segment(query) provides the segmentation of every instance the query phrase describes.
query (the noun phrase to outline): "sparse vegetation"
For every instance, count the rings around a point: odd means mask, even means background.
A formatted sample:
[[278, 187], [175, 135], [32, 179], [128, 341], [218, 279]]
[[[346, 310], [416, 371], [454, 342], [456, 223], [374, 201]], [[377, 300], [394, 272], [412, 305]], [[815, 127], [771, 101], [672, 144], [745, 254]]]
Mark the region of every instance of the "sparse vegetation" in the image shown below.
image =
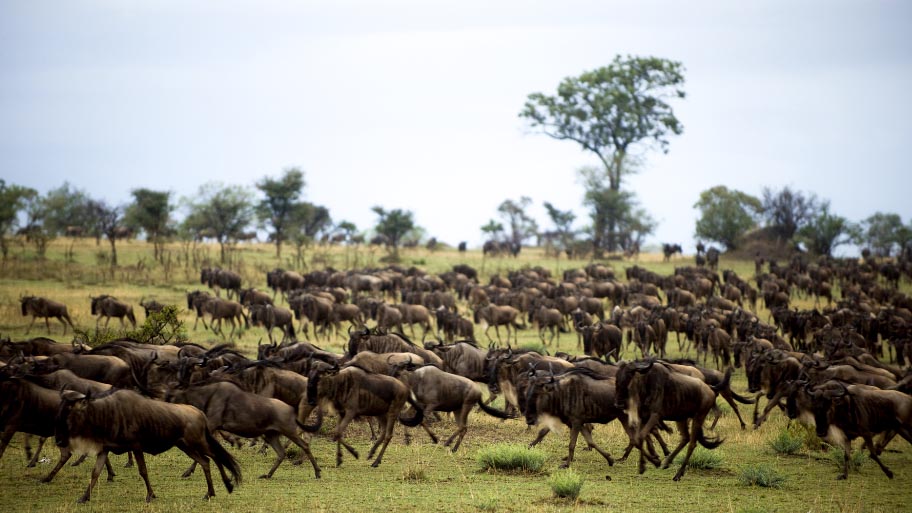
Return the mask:
[[742, 467], [739, 476], [741, 483], [747, 486], [755, 486], [780, 489], [786, 481], [786, 477], [782, 475], [774, 468], [768, 465], [762, 464], [755, 464]]
[[529, 449], [519, 444], [496, 444], [480, 449], [477, 454], [476, 459], [482, 470], [526, 472], [538, 472], [543, 466], [546, 458], [544, 453], [537, 449]]
[[[719, 468], [723, 460], [722, 454], [717, 450], [711, 450], [700, 447], [696, 447], [688, 463], [688, 469], [694, 469], [709, 470]], [[683, 462], [684, 454], [684, 450], [675, 459], [674, 463], [679, 465]]]
[[562, 470], [552, 473], [548, 481], [554, 497], [575, 500], [578, 498], [582, 488], [584, 480], [582, 476], [571, 469]]
[[774, 439], [769, 442], [771, 448], [777, 453], [790, 455], [795, 454], [801, 450], [805, 445], [805, 437], [791, 429], [783, 429]]

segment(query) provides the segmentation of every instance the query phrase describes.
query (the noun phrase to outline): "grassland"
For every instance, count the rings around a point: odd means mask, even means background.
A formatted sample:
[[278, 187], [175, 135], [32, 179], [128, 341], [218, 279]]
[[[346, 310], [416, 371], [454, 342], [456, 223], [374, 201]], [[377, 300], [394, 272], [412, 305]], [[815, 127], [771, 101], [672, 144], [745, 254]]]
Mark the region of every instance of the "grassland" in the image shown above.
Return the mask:
[[[118, 475], [114, 482], [100, 482], [87, 506], [74, 503], [88, 482], [90, 464], [64, 469], [50, 485], [38, 482], [58, 458], [56, 449], [46, 446], [39, 468], [26, 469], [21, 435], [17, 435], [0, 464], [0, 511], [174, 511], [188, 509], [217, 512], [298, 511], [614, 511], [784, 512], [803, 511], [888, 512], [909, 511], [912, 504], [912, 453], [905, 442], [893, 442], [883, 460], [896, 472], [896, 479], [888, 480], [872, 461], [865, 464], [846, 481], [836, 481], [837, 466], [827, 453], [803, 448], [793, 455], [779, 455], [769, 444], [785, 430], [788, 421], [777, 411], [761, 429], [741, 431], [734, 415], [727, 411], [715, 431], [726, 440], [717, 451], [722, 460], [716, 469], [689, 469], [681, 482], [671, 481], [675, 468], [664, 470], [649, 467], [646, 473], [638, 476], [636, 456], [611, 468], [596, 452], [577, 450], [573, 468], [586, 479], [577, 501], [554, 499], [547, 480], [566, 453], [567, 431], [549, 435], [540, 446], [548, 457], [540, 473], [526, 474], [481, 471], [475, 457], [478, 450], [495, 443], [527, 443], [534, 435], [519, 419], [504, 422], [473, 412], [466, 441], [455, 456], [443, 447], [433, 446], [422, 432], [415, 431], [411, 445], [405, 445], [401, 425], [379, 469], [370, 468], [367, 462], [348, 457], [340, 468], [334, 466], [334, 448], [323, 432], [312, 440], [313, 452], [324, 470], [322, 480], [315, 480], [309, 466], [282, 465], [271, 480], [255, 479], [271, 465], [273, 454], [259, 454], [256, 448], [233, 450], [245, 472], [245, 482], [230, 496], [217, 483], [217, 498], [203, 502], [205, 484], [201, 472], [184, 481], [179, 476], [191, 461], [176, 450], [148, 459], [150, 477], [158, 499], [146, 506], [142, 483], [134, 469], [121, 469], [125, 457], [113, 457]], [[91, 241], [62, 241], [53, 242], [45, 260], [38, 260], [26, 249], [14, 249], [9, 260], [0, 265], [0, 335], [23, 339], [29, 319], [20, 316], [18, 297], [22, 294], [45, 295], [66, 303], [78, 327], [91, 330], [96, 323], [89, 313], [89, 295], [108, 293], [135, 304], [144, 297], [185, 306], [185, 291], [200, 288], [198, 268], [218, 256], [217, 247], [168, 247], [167, 266], [152, 262], [151, 248], [141, 241], [118, 244], [120, 267], [112, 272], [104, 264], [104, 246], [98, 247]], [[539, 265], [556, 273], [588, 263], [549, 259], [536, 250], [525, 250], [519, 258], [483, 259], [480, 253], [405, 251], [403, 263], [439, 273], [457, 263], [473, 264], [485, 276], [518, 267]], [[289, 261], [276, 261], [272, 245], [242, 245], [232, 256], [246, 283], [265, 289], [265, 270], [278, 266], [303, 269]], [[337, 248], [312, 250], [305, 256], [309, 268], [331, 265], [338, 269], [379, 265], [380, 251]], [[781, 489], [742, 485], [742, 469], [766, 465], [786, 478]], [[619, 457], [627, 440], [617, 423], [595, 429], [595, 440]], [[685, 262], [662, 263], [660, 257], [645, 254], [638, 262], [612, 262], [617, 275], [623, 279], [623, 268], [635, 263], [664, 274]], [[193, 328], [193, 315], [183, 314], [191, 340], [210, 344], [223, 341], [206, 330]], [[350, 430], [350, 439], [362, 453], [368, 449], [367, 427], [357, 422]], [[249, 354], [266, 333], [254, 327], [236, 343]], [[722, 259], [721, 268], [733, 268], [743, 277], [753, 274], [752, 263]], [[446, 417], [434, 429], [447, 436], [456, 426]], [[522, 330], [519, 344], [537, 342], [537, 332]], [[575, 337], [564, 335], [560, 349], [575, 351]], [[742, 370], [733, 377], [736, 391], [747, 390]], [[343, 340], [318, 341], [324, 347], [340, 352]], [[65, 341], [60, 325], [52, 320], [52, 338]], [[46, 335], [44, 324], [35, 325], [29, 335]], [[678, 348], [673, 334], [668, 347]]]

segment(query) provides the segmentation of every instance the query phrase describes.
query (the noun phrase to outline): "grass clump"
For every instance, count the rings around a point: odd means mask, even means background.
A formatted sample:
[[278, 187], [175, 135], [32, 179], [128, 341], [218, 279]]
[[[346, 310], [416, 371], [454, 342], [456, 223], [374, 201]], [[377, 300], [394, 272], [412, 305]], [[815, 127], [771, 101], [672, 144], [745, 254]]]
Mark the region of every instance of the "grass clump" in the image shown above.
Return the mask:
[[526, 350], [538, 353], [542, 355], [548, 354], [548, 350], [544, 343], [535, 341], [530, 341], [532, 342], [527, 342], [520, 345], [520, 349]]
[[791, 429], [785, 429], [780, 432], [778, 436], [769, 442], [770, 447], [777, 453], [780, 454], [792, 455], [797, 453], [804, 447], [806, 442], [805, 437]]
[[[690, 469], [697, 469], [708, 470], [720, 468], [723, 458], [718, 452], [706, 449], [698, 446], [693, 452], [687, 466]], [[684, 455], [680, 453], [674, 460], [675, 464], [680, 465], [683, 461]]]
[[551, 488], [554, 497], [558, 498], [576, 500], [579, 496], [583, 484], [583, 480], [582, 476], [572, 470], [568, 469], [555, 472], [549, 478], [548, 483]]
[[786, 480], [786, 477], [780, 474], [773, 468], [769, 466], [760, 464], [761, 465], [749, 465], [742, 468], [739, 477], [741, 483], [747, 486], [756, 486], [780, 489]]
[[[867, 457], [863, 450], [859, 449], [860, 450], [853, 451], [849, 458], [848, 467], [849, 471], [858, 471], [867, 462]], [[828, 446], [829, 448], [827, 452], [828, 458], [834, 462], [840, 470], [843, 468], [844, 460], [844, 451], [841, 447], [833, 446]]]
[[544, 464], [545, 455], [542, 451], [535, 449], [529, 449], [524, 446], [516, 444], [496, 444], [479, 450], [476, 457], [477, 461], [483, 470], [497, 470], [527, 472], [538, 472]]

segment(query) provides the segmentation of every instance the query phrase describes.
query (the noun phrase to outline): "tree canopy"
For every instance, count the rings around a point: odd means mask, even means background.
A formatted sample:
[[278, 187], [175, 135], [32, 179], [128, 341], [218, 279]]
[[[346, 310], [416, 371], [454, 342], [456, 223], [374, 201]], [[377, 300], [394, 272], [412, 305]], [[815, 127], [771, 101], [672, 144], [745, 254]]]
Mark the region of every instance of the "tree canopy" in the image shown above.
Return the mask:
[[18, 225], [18, 218], [19, 214], [26, 206], [29, 199], [37, 197], [38, 193], [33, 189], [13, 184], [7, 185], [3, 179], [0, 179], [0, 249], [3, 259], [6, 259], [9, 251], [6, 239], [7, 235], [15, 229]]
[[538, 229], [536, 221], [527, 214], [526, 210], [532, 203], [531, 197], [523, 196], [520, 199], [515, 201], [511, 199], [504, 200], [498, 207], [498, 212], [508, 228], [508, 238], [513, 247], [520, 247], [527, 238], [536, 236]]
[[175, 207], [170, 203], [171, 191], [156, 191], [144, 188], [131, 190], [135, 202], [127, 206], [125, 213], [125, 222], [128, 226], [140, 228], [146, 233], [147, 240], [153, 244], [154, 258], [159, 261], [164, 255], [164, 238], [170, 228], [171, 214]]
[[806, 246], [809, 251], [815, 254], [825, 256], [832, 256], [832, 251], [838, 246], [852, 242], [857, 236], [857, 227], [841, 216], [831, 214], [829, 201], [822, 201], [819, 212], [812, 216], [808, 222], [798, 231], [798, 237]]
[[902, 250], [912, 239], [912, 221], [908, 227], [903, 225], [901, 218], [898, 214], [877, 212], [861, 222], [861, 230], [856, 234], [856, 238], [859, 243], [867, 245], [876, 255], [886, 257], [891, 255], [894, 249]]
[[194, 200], [189, 200], [189, 213], [184, 222], [189, 231], [200, 238], [204, 232], [215, 238], [220, 244], [220, 261], [225, 263], [226, 251], [226, 244], [237, 239], [252, 222], [254, 214], [251, 192], [246, 188], [235, 185], [225, 185], [217, 183], [209, 183], [201, 186]]
[[694, 206], [700, 213], [696, 225], [695, 236], [700, 239], [715, 241], [725, 246], [726, 250], [733, 250], [737, 248], [740, 238], [748, 231], [756, 226], [758, 214], [762, 211], [761, 201], [757, 198], [743, 192], [725, 187], [720, 185], [701, 192], [700, 197]]
[[372, 211], [376, 213], [378, 217], [378, 221], [375, 230], [377, 233], [386, 237], [387, 245], [391, 256], [394, 260], [398, 260], [398, 248], [404, 236], [409, 232], [415, 228], [413, 213], [410, 211], [399, 209], [387, 210], [379, 206], [373, 206]]
[[790, 240], [811, 218], [819, 207], [816, 195], [812, 194], [806, 195], [800, 191], [794, 191], [788, 185], [777, 192], [768, 187], [763, 188], [762, 211], [768, 227], [772, 228], [773, 232], [784, 240]]
[[281, 177], [277, 179], [266, 177], [256, 183], [256, 187], [264, 194], [264, 198], [257, 204], [256, 209], [257, 215], [262, 225], [271, 227], [272, 231], [271, 237], [276, 246], [276, 258], [281, 257], [281, 245], [291, 236], [290, 232], [294, 230], [292, 226], [294, 221], [300, 221], [308, 217], [308, 209], [299, 199], [305, 184], [303, 172], [297, 168], [288, 168]]

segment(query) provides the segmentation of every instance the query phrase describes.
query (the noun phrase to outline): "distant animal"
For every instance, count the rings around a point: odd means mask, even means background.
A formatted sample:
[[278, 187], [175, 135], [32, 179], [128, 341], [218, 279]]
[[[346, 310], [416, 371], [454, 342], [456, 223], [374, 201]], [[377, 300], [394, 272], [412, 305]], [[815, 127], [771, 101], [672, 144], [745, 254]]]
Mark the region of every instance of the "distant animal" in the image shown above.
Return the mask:
[[132, 306], [109, 295], [103, 295], [95, 297], [91, 297], [91, 315], [99, 315], [95, 325], [99, 323], [102, 317], [106, 318], [105, 328], [112, 317], [116, 317], [120, 319], [122, 326], [125, 326], [124, 318], [126, 317], [132, 324], [135, 329], [136, 321]]
[[672, 258], [675, 253], [682, 254], [682, 248], [679, 244], [675, 244], [663, 243], [663, 261], [668, 261]]
[[75, 331], [75, 327], [68, 313], [66, 305], [43, 297], [31, 296], [24, 296], [20, 298], [22, 316], [32, 315], [32, 320], [26, 331], [27, 335], [37, 318], [41, 317], [45, 318], [49, 335], [50, 333], [49, 318], [53, 317], [58, 319], [64, 326], [63, 334], [66, 334], [67, 322]]

